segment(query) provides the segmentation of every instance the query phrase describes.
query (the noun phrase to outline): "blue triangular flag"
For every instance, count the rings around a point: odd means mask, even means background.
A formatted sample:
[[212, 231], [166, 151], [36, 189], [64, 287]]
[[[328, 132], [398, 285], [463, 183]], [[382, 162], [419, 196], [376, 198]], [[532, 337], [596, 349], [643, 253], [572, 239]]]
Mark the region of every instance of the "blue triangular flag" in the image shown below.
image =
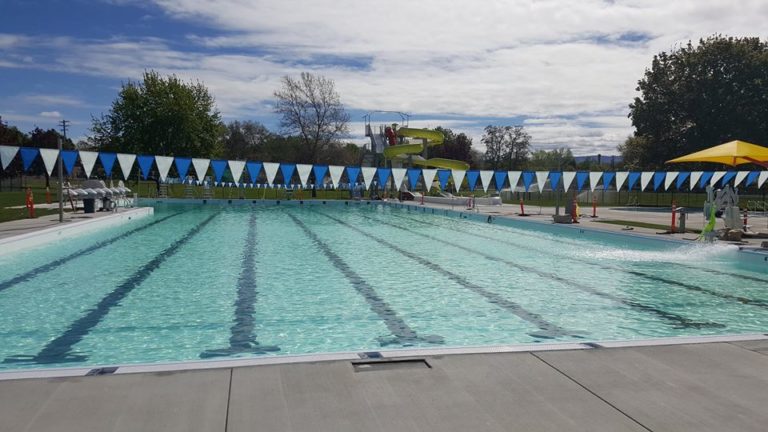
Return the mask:
[[181, 157], [174, 157], [174, 161], [179, 177], [182, 181], [186, 179], [187, 175], [191, 162], [191, 158]]
[[640, 178], [642, 173], [638, 172], [630, 172], [628, 176], [628, 190], [631, 190]]
[[287, 185], [291, 184], [291, 179], [295, 170], [296, 164], [280, 163], [280, 167], [283, 178], [283, 185]]
[[448, 181], [451, 175], [451, 170], [440, 169], [437, 171], [437, 175], [441, 190], [445, 191], [447, 188]]
[[62, 161], [64, 167], [67, 173], [67, 175], [71, 175], [78, 155], [78, 152], [74, 150], [62, 150], [60, 154]]
[[721, 187], [726, 185], [727, 184], [736, 176], [737, 172], [733, 171], [728, 171], [723, 177], [720, 182], [721, 186]]
[[584, 184], [588, 178], [590, 173], [586, 172], [577, 172], [576, 177], [577, 183], [577, 187], [578, 191], [582, 190]]
[[351, 167], [347, 166], [346, 169], [348, 177], [348, 180], [351, 185], [355, 185], [357, 183], [360, 171], [361, 171], [360, 167]]
[[507, 180], [507, 175], [508, 175], [506, 171], [495, 171], [494, 174], [494, 181], [497, 191], [500, 191], [504, 186]]
[[531, 184], [532, 184], [534, 179], [535, 173], [528, 171], [526, 171], [522, 173], [523, 184], [525, 189], [525, 192], [528, 192]]
[[680, 172], [678, 175], [676, 182], [676, 187], [679, 191], [681, 189], [683, 185], [687, 183], [686, 181], [690, 176], [690, 172]]
[[613, 180], [615, 176], [615, 172], [604, 172], [603, 177], [603, 190], [607, 190]]
[[391, 169], [389, 168], [378, 168], [377, 173], [378, 179], [378, 183], [381, 189], [382, 188], [386, 188], [388, 184], [389, 178], [391, 174]]
[[466, 172], [466, 176], [468, 184], [469, 190], [473, 192], [474, 192], [479, 176], [479, 171], [477, 170], [471, 170]]
[[410, 189], [415, 189], [418, 183], [419, 178], [421, 174], [421, 169], [415, 168], [408, 168], [407, 173], [408, 178], [410, 187]]
[[105, 172], [106, 177], [110, 177], [112, 172], [113, 167], [116, 160], [116, 153], [106, 152], [99, 152], [99, 160], [100, 160]]
[[262, 162], [257, 162], [247, 161], [246, 166], [251, 183], [256, 183], [259, 177], [262, 167]]
[[216, 183], [221, 183], [224, 174], [227, 166], [227, 160], [212, 160], [210, 163], [212, 168], [214, 172], [214, 178]]
[[653, 179], [654, 185], [653, 190], [657, 192], [658, 189], [663, 183], [666, 177], [666, 172], [658, 171], [654, 173]]
[[559, 186], [560, 180], [562, 176], [562, 172], [558, 171], [550, 171], [549, 175], [550, 185], [553, 191], [556, 191]]
[[758, 177], [760, 173], [760, 171], [752, 171], [747, 175], [745, 186], [749, 186], [754, 182], [755, 182]]
[[704, 188], [709, 182], [713, 176], [714, 172], [709, 171], [707, 172], [703, 172], [701, 177], [699, 181], [699, 186], [700, 188]]
[[28, 170], [36, 158], [39, 153], [39, 149], [30, 147], [21, 147], [19, 151], [21, 155], [23, 167], [23, 170], [26, 171]]
[[328, 165], [313, 165], [313, 172], [315, 180], [315, 184], [319, 186], [323, 186], [325, 177], [328, 171]]
[[142, 174], [142, 178], [145, 180], [147, 179], [150, 173], [151, 168], [154, 161], [154, 156], [150, 155], [137, 155], [137, 162], [140, 168]]

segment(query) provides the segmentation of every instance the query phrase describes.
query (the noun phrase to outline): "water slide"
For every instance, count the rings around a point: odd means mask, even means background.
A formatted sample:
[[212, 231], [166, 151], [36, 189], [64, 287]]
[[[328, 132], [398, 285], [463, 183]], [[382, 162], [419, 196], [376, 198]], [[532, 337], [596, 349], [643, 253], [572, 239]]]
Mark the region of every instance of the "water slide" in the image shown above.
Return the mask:
[[425, 146], [434, 146], [443, 144], [444, 138], [441, 132], [433, 130], [409, 128], [404, 127], [397, 130], [397, 135], [403, 137], [420, 139], [424, 140], [424, 143], [412, 144], [403, 144], [386, 147], [383, 152], [386, 159], [406, 159], [410, 154], [412, 164], [428, 167], [447, 169], [468, 170], [469, 166], [466, 162], [443, 158], [437, 158], [425, 159], [420, 156], [423, 152]]

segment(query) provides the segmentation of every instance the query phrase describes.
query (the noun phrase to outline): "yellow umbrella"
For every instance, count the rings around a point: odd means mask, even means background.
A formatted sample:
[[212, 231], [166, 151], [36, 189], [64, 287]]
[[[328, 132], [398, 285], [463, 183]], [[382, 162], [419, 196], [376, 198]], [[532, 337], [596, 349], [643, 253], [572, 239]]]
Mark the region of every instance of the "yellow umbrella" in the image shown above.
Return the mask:
[[708, 162], [719, 163], [733, 166], [751, 163], [757, 164], [768, 168], [768, 148], [742, 141], [736, 140], [729, 142], [667, 161], [666, 163], [701, 162]]

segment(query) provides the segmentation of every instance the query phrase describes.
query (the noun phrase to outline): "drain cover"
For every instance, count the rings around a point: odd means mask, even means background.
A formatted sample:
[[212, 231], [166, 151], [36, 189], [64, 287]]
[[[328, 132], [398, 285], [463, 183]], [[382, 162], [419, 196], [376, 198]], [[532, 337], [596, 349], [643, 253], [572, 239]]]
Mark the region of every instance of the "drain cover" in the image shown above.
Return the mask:
[[369, 361], [365, 361], [353, 362], [353, 365], [355, 372], [365, 372], [389, 370], [416, 369], [431, 369], [431, 367], [427, 361], [423, 359], [404, 359], [400, 360], [391, 360]]

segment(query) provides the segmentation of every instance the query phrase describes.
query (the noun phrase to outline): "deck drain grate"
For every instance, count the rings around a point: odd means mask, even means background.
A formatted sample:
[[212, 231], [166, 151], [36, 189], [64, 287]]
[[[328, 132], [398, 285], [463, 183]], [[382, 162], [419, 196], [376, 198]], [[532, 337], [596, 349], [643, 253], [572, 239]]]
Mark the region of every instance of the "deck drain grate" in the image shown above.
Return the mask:
[[392, 370], [419, 369], [432, 369], [431, 365], [424, 359], [401, 359], [397, 360], [383, 360], [361, 361], [353, 362], [354, 372], [366, 372]]
[[383, 355], [379, 352], [363, 352], [358, 354], [358, 356], [362, 359], [379, 359], [383, 358]]
[[95, 368], [88, 371], [85, 376], [91, 376], [110, 375], [115, 373], [118, 369], [118, 367], [104, 367], [102, 368]]

